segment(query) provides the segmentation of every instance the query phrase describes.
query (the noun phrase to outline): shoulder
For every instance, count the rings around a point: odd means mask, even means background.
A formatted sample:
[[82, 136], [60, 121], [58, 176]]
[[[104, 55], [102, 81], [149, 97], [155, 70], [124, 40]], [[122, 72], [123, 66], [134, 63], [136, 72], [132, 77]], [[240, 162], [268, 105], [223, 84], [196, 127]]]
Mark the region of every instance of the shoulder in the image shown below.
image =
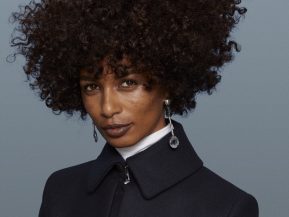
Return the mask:
[[72, 196], [77, 195], [86, 187], [86, 178], [94, 161], [90, 161], [85, 163], [63, 169], [57, 171], [52, 173], [47, 180], [43, 191], [41, 207], [39, 212], [39, 216], [47, 216], [47, 213], [51, 213], [56, 210], [61, 210], [65, 209], [64, 206], [69, 206], [68, 201], [71, 201]]
[[220, 216], [223, 216], [225, 210], [226, 216], [231, 217], [258, 217], [258, 204], [256, 199], [252, 195], [241, 189], [233, 184], [212, 171], [206, 167], [202, 167], [201, 169], [190, 177], [188, 181], [193, 184], [194, 188], [194, 193], [198, 198], [200, 203], [214, 209], [215, 213], [220, 213]]
[[244, 217], [242, 216], [251, 217], [258, 217], [259, 213], [258, 205], [257, 201], [252, 195], [248, 194], [243, 194], [239, 199], [235, 201], [230, 211], [228, 216], [231, 217]]
[[48, 178], [45, 185], [45, 188], [49, 188], [50, 190], [58, 188], [63, 189], [62, 187], [68, 188], [70, 185], [73, 186], [78, 185], [81, 183], [85, 182], [87, 176], [95, 160], [87, 162], [81, 164], [69, 167], [53, 172]]
[[195, 174], [196, 178], [200, 179], [202, 187], [207, 189], [208, 192], [213, 192], [217, 193], [222, 192], [223, 195], [228, 195], [230, 196], [246, 194], [246, 192], [242, 190], [238, 187], [233, 184], [211, 170], [204, 166]]

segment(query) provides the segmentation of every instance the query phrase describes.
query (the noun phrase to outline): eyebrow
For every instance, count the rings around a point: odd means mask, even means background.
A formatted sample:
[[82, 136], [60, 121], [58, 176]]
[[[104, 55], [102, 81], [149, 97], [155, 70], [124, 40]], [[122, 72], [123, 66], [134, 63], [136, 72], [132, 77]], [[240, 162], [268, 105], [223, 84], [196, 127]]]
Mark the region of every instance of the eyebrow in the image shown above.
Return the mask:
[[[80, 75], [80, 80], [85, 81], [96, 81], [98, 78], [99, 80], [99, 78], [95, 76], [85, 75]], [[118, 77], [116, 75], [115, 79], [122, 79], [130, 76], [131, 75], [138, 74], [136, 73], [131, 73]]]
[[90, 81], [94, 81], [97, 79], [95, 77], [86, 75], [80, 75], [80, 80]]

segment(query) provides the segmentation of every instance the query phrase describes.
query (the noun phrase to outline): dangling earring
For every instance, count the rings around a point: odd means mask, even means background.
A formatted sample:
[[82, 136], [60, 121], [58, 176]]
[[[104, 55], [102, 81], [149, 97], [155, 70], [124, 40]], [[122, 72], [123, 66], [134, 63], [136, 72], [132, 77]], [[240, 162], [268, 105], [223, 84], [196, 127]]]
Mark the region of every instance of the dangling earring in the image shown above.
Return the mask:
[[96, 143], [98, 141], [98, 137], [95, 124], [92, 122], [93, 126], [93, 136]]
[[169, 142], [171, 148], [176, 149], [179, 145], [179, 139], [175, 136], [174, 132], [174, 128], [171, 120], [171, 114], [170, 105], [170, 101], [171, 100], [168, 99], [164, 100], [165, 104], [165, 117], [169, 119], [170, 129], [171, 127], [171, 133], [172, 135]]

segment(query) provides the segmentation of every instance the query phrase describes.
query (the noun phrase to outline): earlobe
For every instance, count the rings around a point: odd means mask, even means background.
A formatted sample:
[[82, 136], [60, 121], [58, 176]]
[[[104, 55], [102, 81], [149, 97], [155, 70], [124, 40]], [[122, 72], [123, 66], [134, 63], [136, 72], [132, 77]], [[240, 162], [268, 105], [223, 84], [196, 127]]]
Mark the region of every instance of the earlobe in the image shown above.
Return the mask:
[[163, 97], [163, 101], [165, 102], [165, 100], [170, 99], [170, 95], [168, 91], [164, 88], [161, 88], [162, 93]]

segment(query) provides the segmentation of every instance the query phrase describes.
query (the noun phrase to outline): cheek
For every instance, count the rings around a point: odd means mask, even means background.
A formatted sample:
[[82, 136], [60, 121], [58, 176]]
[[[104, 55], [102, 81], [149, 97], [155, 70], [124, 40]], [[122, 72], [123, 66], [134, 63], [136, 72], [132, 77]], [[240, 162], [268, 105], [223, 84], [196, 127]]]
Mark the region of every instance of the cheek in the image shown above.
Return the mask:
[[87, 97], [88, 96], [82, 96], [82, 101], [85, 109], [87, 113], [91, 116], [92, 116], [96, 115], [96, 111], [100, 110], [98, 108], [99, 105], [98, 100], [96, 97], [91, 96]]
[[163, 99], [157, 95], [153, 92], [149, 92], [141, 91], [141, 92], [133, 94], [133, 95], [126, 99], [126, 106], [129, 111], [137, 115], [141, 118], [147, 118], [147, 115], [154, 116], [158, 116], [161, 112], [162, 114], [163, 104]]

